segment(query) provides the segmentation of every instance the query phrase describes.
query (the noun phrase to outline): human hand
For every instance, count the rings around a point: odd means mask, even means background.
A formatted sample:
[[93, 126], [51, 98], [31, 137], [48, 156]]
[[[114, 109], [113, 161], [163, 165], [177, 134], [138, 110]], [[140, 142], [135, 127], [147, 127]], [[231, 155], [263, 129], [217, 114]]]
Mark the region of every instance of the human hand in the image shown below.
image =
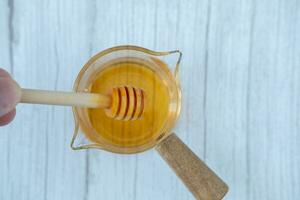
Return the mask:
[[20, 100], [21, 95], [21, 91], [19, 86], [11, 77], [8, 72], [0, 68], [0, 126], [3, 126], [7, 124], [11, 121], [12, 121], [15, 116], [16, 112], [15, 106]]

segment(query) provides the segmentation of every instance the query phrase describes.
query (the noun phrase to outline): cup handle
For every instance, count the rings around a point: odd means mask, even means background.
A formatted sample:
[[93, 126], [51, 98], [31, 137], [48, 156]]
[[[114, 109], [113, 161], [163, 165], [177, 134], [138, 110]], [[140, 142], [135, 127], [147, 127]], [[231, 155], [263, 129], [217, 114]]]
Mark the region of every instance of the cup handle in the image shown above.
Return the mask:
[[228, 186], [201, 160], [174, 134], [172, 134], [164, 139], [161, 143], [157, 145], [156, 149], [163, 158], [192, 193], [196, 199], [205, 200], [219, 200], [224, 197], [228, 190]]

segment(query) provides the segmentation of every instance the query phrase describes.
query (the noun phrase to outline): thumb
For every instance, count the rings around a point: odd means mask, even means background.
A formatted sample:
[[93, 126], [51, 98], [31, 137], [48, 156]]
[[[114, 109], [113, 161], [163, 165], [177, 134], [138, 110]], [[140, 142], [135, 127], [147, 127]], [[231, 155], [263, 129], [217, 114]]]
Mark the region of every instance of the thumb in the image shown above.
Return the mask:
[[7, 72], [2, 69], [0, 69], [0, 117], [1, 117], [13, 110], [16, 105], [20, 100], [21, 95], [21, 91], [19, 86], [11, 77]]

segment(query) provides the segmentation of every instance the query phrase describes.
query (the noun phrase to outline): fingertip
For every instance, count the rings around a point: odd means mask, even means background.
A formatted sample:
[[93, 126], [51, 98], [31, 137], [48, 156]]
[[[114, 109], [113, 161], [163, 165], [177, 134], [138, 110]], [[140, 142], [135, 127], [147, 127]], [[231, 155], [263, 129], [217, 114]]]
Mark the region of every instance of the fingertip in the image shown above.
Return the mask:
[[[0, 76], [0, 116], [2, 116], [13, 110], [16, 105], [20, 100], [21, 96], [21, 92], [20, 87], [11, 77], [1, 77], [1, 74]], [[4, 75], [3, 72], [2, 75]]]
[[9, 73], [5, 70], [1, 68], [0, 69], [0, 77], [11, 77]]
[[12, 111], [8, 113], [1, 117], [0, 118], [0, 126], [3, 126], [9, 124], [15, 117], [16, 113], [16, 109], [13, 109]]
[[9, 73], [5, 70], [0, 68], [0, 126], [2, 126], [6, 125], [11, 122], [14, 118], [16, 114], [16, 109], [14, 108], [17, 103], [19, 100], [19, 95], [20, 97], [18, 85], [11, 77]]

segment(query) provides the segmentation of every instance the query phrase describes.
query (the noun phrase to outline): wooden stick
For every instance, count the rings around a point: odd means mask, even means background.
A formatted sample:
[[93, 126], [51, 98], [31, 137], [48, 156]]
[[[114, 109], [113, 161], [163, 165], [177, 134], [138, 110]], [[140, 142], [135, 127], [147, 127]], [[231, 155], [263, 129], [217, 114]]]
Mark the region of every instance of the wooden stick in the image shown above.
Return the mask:
[[22, 93], [21, 99], [20, 101], [21, 103], [40, 104], [61, 105], [66, 106], [85, 107], [94, 108], [108, 108], [110, 105], [111, 101], [111, 97], [108, 95], [89, 93], [83, 93], [67, 92], [53, 91], [39, 90], [25, 89], [21, 89]]
[[174, 134], [172, 134], [164, 139], [156, 148], [157, 150], [164, 159], [175, 172], [193, 194], [196, 199], [203, 200], [221, 200], [228, 191], [228, 186], [202, 161]]

